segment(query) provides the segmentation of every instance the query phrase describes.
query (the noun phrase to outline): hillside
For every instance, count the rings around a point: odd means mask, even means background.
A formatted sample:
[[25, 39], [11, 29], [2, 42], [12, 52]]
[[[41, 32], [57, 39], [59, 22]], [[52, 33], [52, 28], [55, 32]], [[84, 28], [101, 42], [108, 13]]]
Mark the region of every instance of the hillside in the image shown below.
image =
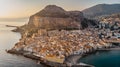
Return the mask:
[[34, 33], [40, 29], [45, 29], [49, 31], [50, 30], [73, 30], [84, 29], [88, 27], [91, 27], [97, 25], [97, 22], [93, 20], [90, 20], [84, 17], [82, 12], [80, 11], [67, 11], [60, 7], [55, 5], [49, 5], [47, 6], [43, 9], [37, 13], [31, 16], [30, 16], [28, 24], [27, 24], [23, 26], [19, 27], [15, 30], [13, 31], [18, 31], [19, 29], [20, 33], [22, 30], [24, 35], [25, 31], [27, 31], [31, 36], [33, 32]]
[[113, 14], [116, 13], [120, 13], [120, 4], [99, 4], [97, 5], [96, 5], [92, 7], [86, 9], [81, 12], [83, 12], [85, 17], [92, 18], [100, 16]]
[[102, 22], [111, 24], [112, 25], [118, 25], [116, 26], [120, 27], [120, 13], [116, 13], [118, 14], [114, 14], [102, 17], [99, 17], [98, 20]]

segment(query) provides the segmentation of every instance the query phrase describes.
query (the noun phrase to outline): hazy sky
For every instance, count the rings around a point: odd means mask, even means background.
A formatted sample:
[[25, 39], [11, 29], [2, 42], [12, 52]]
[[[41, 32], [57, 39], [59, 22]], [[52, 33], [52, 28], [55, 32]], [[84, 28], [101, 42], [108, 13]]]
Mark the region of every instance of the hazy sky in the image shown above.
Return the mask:
[[89, 7], [93, 6], [93, 5], [105, 3], [110, 4], [120, 3], [120, 0], [0, 0], [0, 18], [21, 18], [28, 17], [33, 14], [39, 11], [45, 7], [47, 5], [54, 4], [62, 7], [67, 10], [82, 10]]

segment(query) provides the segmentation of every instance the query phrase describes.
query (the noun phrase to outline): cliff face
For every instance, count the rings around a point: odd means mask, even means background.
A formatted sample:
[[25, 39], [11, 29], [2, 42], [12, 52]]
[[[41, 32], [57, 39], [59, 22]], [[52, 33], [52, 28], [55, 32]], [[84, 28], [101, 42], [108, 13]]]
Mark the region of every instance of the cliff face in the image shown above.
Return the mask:
[[[78, 29], [80, 26], [79, 27], [80, 23], [74, 20], [71, 19], [73, 18], [60, 18], [46, 17], [42, 17], [34, 16], [32, 19], [32, 21], [29, 22], [29, 25], [34, 25], [34, 27], [37, 27], [43, 29], [61, 29], [70, 28], [74, 28]], [[31, 19], [30, 19], [30, 20], [31, 20]]]
[[31, 16], [29, 21], [28, 25], [31, 26], [43, 29], [80, 29], [81, 27], [80, 23], [82, 22], [84, 17], [83, 18], [83, 13], [79, 11], [66, 11], [60, 7], [53, 5], [49, 5], [47, 6], [42, 10], [34, 15]]
[[18, 28], [12, 31], [18, 32], [22, 32], [20, 33], [23, 34], [28, 33], [28, 36], [33, 36], [31, 35], [35, 33], [39, 30], [42, 29], [46, 29], [47, 31], [54, 30], [80, 30], [92, 27], [98, 24], [97, 21], [93, 20], [90, 20], [86, 18], [84, 18], [83, 13], [79, 11], [66, 11], [60, 7], [59, 7], [55, 5], [49, 5], [44, 8], [44, 9], [37, 13], [33, 15], [29, 18], [29, 20], [28, 24], [24, 25], [20, 27], [16, 27]]

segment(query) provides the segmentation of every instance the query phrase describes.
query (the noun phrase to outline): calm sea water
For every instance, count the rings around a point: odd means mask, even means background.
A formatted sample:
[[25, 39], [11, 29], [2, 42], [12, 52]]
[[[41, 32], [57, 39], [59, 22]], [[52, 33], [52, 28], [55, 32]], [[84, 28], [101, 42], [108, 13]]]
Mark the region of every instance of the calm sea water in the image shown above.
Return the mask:
[[118, 50], [114, 51], [103, 51], [105, 52], [102, 51], [89, 55], [79, 60], [82, 62], [90, 64], [95, 66], [96, 67], [120, 67], [120, 51], [116, 51]]
[[4, 25], [8, 24], [6, 25], [18, 25], [16, 26], [21, 25], [23, 25], [25, 23], [23, 22], [0, 22], [0, 67], [42, 67], [42, 65], [39, 65], [35, 63], [37, 62], [30, 59], [20, 56], [18, 56], [6, 53], [5, 50], [8, 49], [12, 48], [17, 41], [19, 41], [20, 37], [21, 37], [19, 33], [12, 32], [9, 30], [15, 29], [11, 27], [7, 27]]

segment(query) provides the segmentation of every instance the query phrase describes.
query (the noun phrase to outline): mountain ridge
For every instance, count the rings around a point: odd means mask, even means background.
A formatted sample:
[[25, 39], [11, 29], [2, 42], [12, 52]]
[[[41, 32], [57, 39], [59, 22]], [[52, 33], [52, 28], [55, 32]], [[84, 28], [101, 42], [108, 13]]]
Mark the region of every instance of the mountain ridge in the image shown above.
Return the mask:
[[89, 8], [83, 10], [82, 12], [83, 12], [85, 17], [90, 18], [92, 17], [93, 18], [104, 15], [108, 15], [116, 13], [120, 13], [120, 4], [99, 4], [94, 6], [93, 6]]

